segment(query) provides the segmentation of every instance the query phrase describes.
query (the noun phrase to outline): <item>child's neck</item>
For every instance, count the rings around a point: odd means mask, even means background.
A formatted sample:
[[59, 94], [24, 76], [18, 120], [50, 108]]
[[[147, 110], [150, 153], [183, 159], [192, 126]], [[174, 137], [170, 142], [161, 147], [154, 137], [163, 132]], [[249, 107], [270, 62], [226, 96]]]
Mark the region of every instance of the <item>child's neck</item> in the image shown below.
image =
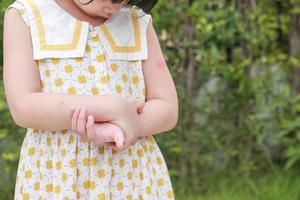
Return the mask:
[[54, 0], [59, 6], [75, 18], [76, 18], [82, 21], [85, 21], [95, 26], [101, 24], [106, 21], [106, 19], [101, 17], [96, 17], [90, 16], [85, 13], [79, 8], [78, 7], [72, 0]]

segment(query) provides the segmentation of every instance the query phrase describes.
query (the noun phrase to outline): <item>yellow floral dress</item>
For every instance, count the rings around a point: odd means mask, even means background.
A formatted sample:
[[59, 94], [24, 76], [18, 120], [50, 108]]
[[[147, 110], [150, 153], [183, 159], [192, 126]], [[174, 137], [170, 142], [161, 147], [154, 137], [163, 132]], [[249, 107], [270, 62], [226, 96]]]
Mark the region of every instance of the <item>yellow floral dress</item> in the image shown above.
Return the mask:
[[[103, 94], [120, 95], [126, 98], [133, 99], [139, 98], [145, 100], [145, 88], [142, 69], [142, 60], [147, 59], [147, 51], [146, 30], [148, 23], [152, 20], [151, 16], [136, 8], [123, 8], [116, 14], [99, 26], [93, 26], [87, 22], [78, 20], [63, 9], [53, 0], [17, 0], [8, 7], [17, 9], [30, 30], [32, 38], [33, 54], [39, 68], [41, 85], [43, 92], [64, 93], [75, 95], [99, 95]], [[15, 188], [15, 199], [42, 199], [57, 200], [86, 199], [92, 200], [97, 199], [156, 199], [161, 200], [174, 198], [172, 186], [164, 158], [153, 136], [141, 137], [132, 145], [125, 150], [118, 152], [110, 149], [107, 145], [100, 147], [92, 143], [85, 142], [75, 133], [68, 129], [53, 131], [48, 131], [28, 128], [21, 149]]]

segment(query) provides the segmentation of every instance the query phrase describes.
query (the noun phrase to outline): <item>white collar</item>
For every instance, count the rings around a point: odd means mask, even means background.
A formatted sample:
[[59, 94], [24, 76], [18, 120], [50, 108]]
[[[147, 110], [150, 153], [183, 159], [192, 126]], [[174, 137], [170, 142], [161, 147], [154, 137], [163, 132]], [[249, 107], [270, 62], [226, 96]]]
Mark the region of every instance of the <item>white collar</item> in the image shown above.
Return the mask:
[[[53, 0], [16, 0], [22, 3], [25, 7], [26, 16], [28, 17], [32, 38], [34, 60], [52, 57], [60, 58], [83, 57], [85, 52], [85, 48], [89, 29], [92, 26], [87, 22], [79, 20], [74, 17], [62, 8]], [[151, 16], [140, 10], [133, 8], [122, 8], [119, 12], [115, 14], [109, 19], [99, 26], [95, 27], [101, 42], [110, 59], [123, 60], [140, 60], [147, 59], [147, 50], [146, 31], [148, 22], [151, 20]], [[144, 14], [144, 16], [139, 18], [140, 14]]]

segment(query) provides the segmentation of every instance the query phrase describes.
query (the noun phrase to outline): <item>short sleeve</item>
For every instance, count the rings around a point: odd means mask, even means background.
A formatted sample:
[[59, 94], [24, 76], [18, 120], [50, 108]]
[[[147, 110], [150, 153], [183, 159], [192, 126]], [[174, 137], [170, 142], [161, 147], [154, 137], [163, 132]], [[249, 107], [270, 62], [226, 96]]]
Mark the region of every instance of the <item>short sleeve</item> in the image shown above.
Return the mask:
[[145, 27], [142, 27], [147, 29], [149, 23], [152, 23], [152, 17], [151, 15], [146, 13], [141, 9], [137, 9], [137, 13], [139, 20], [144, 26]]
[[15, 1], [15, 2], [8, 6], [5, 12], [7, 12], [10, 8], [14, 8], [18, 11], [21, 16], [23, 20], [26, 24], [28, 27], [29, 25], [29, 24], [28, 18], [25, 7], [20, 1]]

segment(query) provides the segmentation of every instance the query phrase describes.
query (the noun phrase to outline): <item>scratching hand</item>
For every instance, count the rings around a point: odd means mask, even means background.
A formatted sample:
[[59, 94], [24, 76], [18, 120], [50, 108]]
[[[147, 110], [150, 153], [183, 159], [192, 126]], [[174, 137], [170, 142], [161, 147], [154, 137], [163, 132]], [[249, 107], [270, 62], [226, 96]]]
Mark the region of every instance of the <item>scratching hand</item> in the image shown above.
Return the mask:
[[100, 146], [104, 146], [102, 145], [107, 144], [112, 148], [118, 150], [119, 150], [123, 149], [124, 145], [124, 133], [120, 127], [112, 123], [106, 122], [99, 123], [95, 123], [94, 118], [91, 114], [87, 118], [87, 111], [85, 108], [79, 109], [74, 107], [71, 111], [72, 125], [72, 129], [73, 131], [78, 133], [82, 136], [85, 141], [89, 141], [94, 143]]

